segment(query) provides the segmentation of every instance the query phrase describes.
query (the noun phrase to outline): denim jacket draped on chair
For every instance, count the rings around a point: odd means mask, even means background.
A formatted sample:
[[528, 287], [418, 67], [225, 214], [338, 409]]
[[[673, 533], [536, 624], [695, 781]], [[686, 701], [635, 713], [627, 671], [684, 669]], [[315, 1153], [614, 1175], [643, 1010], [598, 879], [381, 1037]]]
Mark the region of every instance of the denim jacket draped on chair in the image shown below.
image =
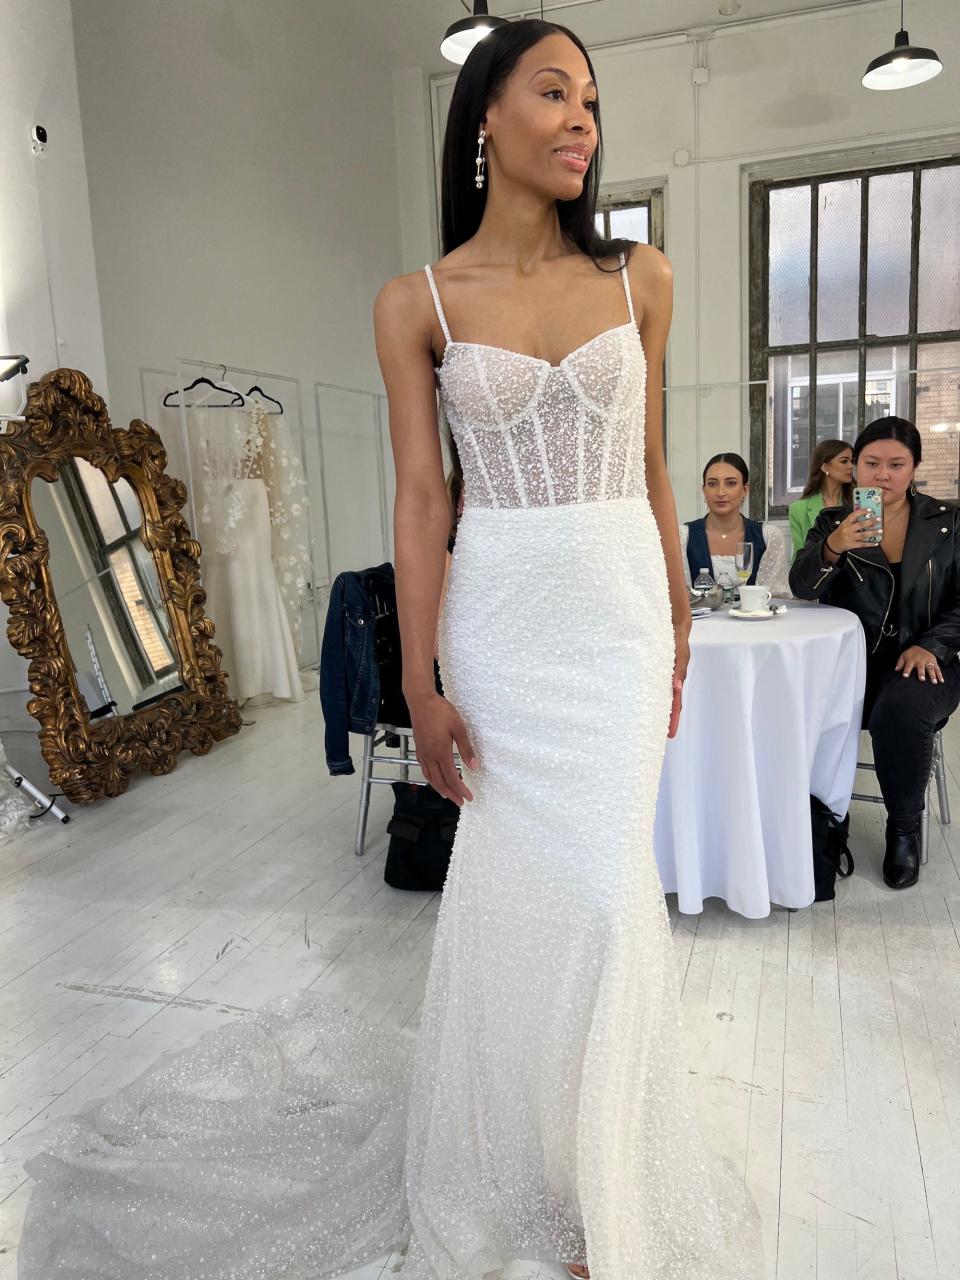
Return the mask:
[[325, 724], [325, 750], [327, 766], [331, 775], [351, 774], [355, 772], [349, 749], [349, 733], [368, 734], [374, 731], [380, 706], [380, 675], [376, 649], [376, 608], [367, 589], [373, 584], [394, 595], [394, 569], [390, 563], [359, 572], [349, 571], [338, 575], [331, 590], [322, 644], [320, 671], [320, 695]]

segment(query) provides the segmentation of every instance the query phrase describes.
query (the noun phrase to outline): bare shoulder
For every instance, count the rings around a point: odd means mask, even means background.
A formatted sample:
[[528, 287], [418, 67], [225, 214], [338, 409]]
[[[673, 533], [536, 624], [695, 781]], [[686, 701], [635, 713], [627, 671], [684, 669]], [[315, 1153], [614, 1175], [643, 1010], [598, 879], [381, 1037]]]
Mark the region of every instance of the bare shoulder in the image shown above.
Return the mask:
[[670, 263], [661, 251], [648, 244], [634, 243], [628, 260], [627, 273], [639, 327], [642, 333], [652, 340], [657, 334], [661, 334], [665, 342], [672, 315], [673, 301], [673, 275]]
[[424, 270], [393, 277], [383, 285], [376, 296], [373, 313], [375, 344], [385, 380], [391, 375], [403, 378], [411, 374], [431, 380], [436, 359], [434, 348], [439, 329], [427, 279]]
[[422, 318], [426, 324], [429, 320], [428, 288], [424, 272], [417, 271], [392, 278], [383, 285], [377, 294], [374, 305], [374, 317], [376, 326], [391, 329], [401, 326], [409, 326], [411, 322]]
[[632, 283], [639, 287], [645, 286], [655, 292], [671, 288], [673, 275], [671, 264], [665, 255], [654, 246], [638, 242], [633, 245], [628, 260], [628, 274]]

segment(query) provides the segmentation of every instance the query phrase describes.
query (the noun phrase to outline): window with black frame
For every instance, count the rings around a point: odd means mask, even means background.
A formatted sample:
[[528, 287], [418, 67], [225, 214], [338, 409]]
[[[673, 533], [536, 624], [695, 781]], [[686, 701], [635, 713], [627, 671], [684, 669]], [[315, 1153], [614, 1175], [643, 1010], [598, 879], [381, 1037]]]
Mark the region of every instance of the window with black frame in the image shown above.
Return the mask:
[[60, 472], [107, 602], [118, 631], [124, 638], [124, 647], [145, 688], [178, 671], [167, 632], [169, 626], [165, 605], [159, 597], [154, 560], [140, 538], [142, 514], [135, 491], [126, 480], [112, 485], [103, 473], [78, 456]]
[[602, 197], [599, 203], [595, 219], [596, 231], [608, 238], [622, 237], [641, 243], [651, 244], [662, 251], [664, 246], [663, 227], [663, 191], [659, 187], [634, 193], [629, 198]]
[[820, 439], [839, 438], [852, 442], [862, 428], [880, 416], [895, 415], [915, 421], [923, 437], [924, 459], [917, 484], [938, 497], [960, 498], [960, 160], [953, 159], [795, 180], [751, 183], [750, 378], [768, 381], [766, 394], [753, 395], [751, 406], [751, 450], [754, 470], [767, 476], [769, 515], [780, 517], [803, 490], [812, 451]]

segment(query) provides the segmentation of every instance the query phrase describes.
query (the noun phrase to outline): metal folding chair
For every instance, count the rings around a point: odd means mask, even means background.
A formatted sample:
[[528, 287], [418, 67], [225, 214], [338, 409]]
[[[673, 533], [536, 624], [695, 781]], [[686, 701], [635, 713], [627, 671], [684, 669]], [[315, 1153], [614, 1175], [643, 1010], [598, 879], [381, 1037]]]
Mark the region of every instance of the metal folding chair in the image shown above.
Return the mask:
[[[411, 728], [378, 722], [373, 733], [364, 736], [363, 758], [361, 768], [361, 784], [355, 852], [358, 857], [364, 856], [365, 848], [365, 839], [372, 784], [392, 785], [393, 781], [402, 781], [417, 786], [429, 785], [421, 778], [410, 778], [410, 769], [422, 769], [411, 749], [415, 745]], [[375, 772], [377, 765], [385, 765], [400, 773], [379, 777]], [[379, 753], [377, 749], [381, 745], [398, 747], [397, 754]], [[454, 751], [454, 760], [459, 767], [460, 761], [459, 754]]]
[[[926, 864], [928, 859], [930, 794], [931, 782], [936, 782], [941, 826], [950, 825], [951, 820], [949, 803], [946, 787], [946, 775], [943, 755], [942, 730], [947, 721], [943, 721], [935, 731], [931, 772], [927, 785], [921, 819], [921, 864]], [[851, 800], [880, 804], [884, 803], [882, 797], [873, 794], [853, 792]], [[858, 761], [857, 769], [876, 772], [875, 766], [872, 762]]]
[[[401, 650], [395, 593], [381, 582], [362, 580], [375, 611], [375, 649], [380, 681], [380, 698], [378, 716], [373, 732], [364, 736], [361, 781], [355, 851], [358, 857], [363, 857], [372, 785], [390, 785], [397, 780], [419, 786], [428, 786], [424, 778], [410, 778], [411, 769], [422, 770], [416, 758], [413, 731], [409, 724], [409, 714], [402, 692]], [[377, 766], [389, 766], [392, 772], [385, 775], [377, 773]], [[395, 749], [395, 754], [377, 751], [381, 747]], [[455, 764], [461, 765], [459, 754], [454, 752]]]

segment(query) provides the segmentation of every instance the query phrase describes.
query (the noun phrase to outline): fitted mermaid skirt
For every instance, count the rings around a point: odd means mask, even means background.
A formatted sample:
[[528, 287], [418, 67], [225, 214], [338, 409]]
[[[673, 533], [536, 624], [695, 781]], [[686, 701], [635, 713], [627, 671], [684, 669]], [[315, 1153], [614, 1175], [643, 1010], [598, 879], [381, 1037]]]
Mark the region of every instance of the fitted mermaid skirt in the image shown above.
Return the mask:
[[588, 1262], [595, 1280], [702, 1280], [754, 1275], [757, 1263], [756, 1212], [739, 1176], [701, 1148], [685, 1091], [687, 1067], [680, 1036], [676, 963], [652, 845], [654, 813], [670, 709], [673, 643], [665, 568], [650, 507], [644, 499], [505, 511], [467, 509], [460, 524], [440, 633], [443, 686], [465, 720], [480, 766], [464, 773], [475, 799], [463, 807], [440, 913], [421, 1026], [411, 1105], [406, 1173], [415, 1275], [453, 1280], [495, 1272], [511, 1257]]

